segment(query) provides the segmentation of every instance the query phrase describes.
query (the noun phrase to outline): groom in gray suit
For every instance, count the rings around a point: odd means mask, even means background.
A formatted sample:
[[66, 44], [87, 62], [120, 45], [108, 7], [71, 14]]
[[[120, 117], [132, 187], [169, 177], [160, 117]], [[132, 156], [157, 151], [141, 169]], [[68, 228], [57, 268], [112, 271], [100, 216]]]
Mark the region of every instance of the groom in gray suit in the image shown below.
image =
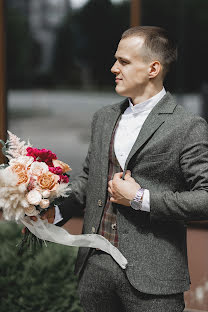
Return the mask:
[[158, 27], [133, 27], [124, 32], [115, 54], [116, 61], [111, 70], [115, 76], [116, 92], [128, 98], [120, 103], [102, 108], [93, 116], [90, 147], [81, 174], [71, 183], [72, 195], [67, 201], [67, 206], [60, 208], [65, 223], [71, 216], [71, 211], [79, 206], [85, 210], [83, 233], [97, 233], [105, 237], [122, 252], [128, 261], [127, 268], [123, 271], [109, 255], [101, 251], [88, 248], [80, 248], [75, 269], [79, 276], [79, 292], [84, 311], [95, 312], [127, 311], [156, 312], [179, 312], [184, 310], [183, 292], [189, 289], [190, 282], [187, 261], [186, 238], [186, 221], [208, 219], [208, 131], [207, 124], [203, 119], [188, 112], [175, 102], [174, 98], [163, 88], [163, 80], [171, 65], [176, 61], [177, 53], [176, 47], [165, 30]]

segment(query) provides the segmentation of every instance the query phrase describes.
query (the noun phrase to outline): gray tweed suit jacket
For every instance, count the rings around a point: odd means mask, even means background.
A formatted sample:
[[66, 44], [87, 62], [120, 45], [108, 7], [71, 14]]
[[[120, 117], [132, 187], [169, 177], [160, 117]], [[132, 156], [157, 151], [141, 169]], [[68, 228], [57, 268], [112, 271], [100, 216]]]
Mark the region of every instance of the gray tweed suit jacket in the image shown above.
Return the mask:
[[[150, 213], [139, 211], [135, 211], [130, 207], [117, 205], [117, 219], [119, 243], [119, 249], [128, 260], [128, 265], [126, 271], [127, 276], [131, 284], [141, 292], [152, 294], [168, 294], [182, 292], [188, 289], [190, 283], [187, 260], [186, 237], [186, 222], [190, 220], [197, 220], [208, 219], [208, 127], [206, 121], [201, 118], [190, 113], [176, 103], [171, 94], [167, 93], [149, 114], [127, 159], [124, 171], [130, 169], [133, 177], [142, 187], [150, 190]], [[116, 121], [128, 106], [128, 99], [120, 103], [105, 107], [95, 113], [92, 123], [92, 132], [89, 150], [81, 174], [71, 183], [72, 195], [68, 200], [67, 209], [62, 210], [65, 221], [72, 215], [71, 211], [77, 206], [85, 208], [83, 233], [97, 232], [99, 227], [106, 200], [107, 192], [108, 161], [109, 147], [111, 137]], [[79, 274], [84, 269], [89, 253], [89, 248], [80, 248], [78, 255], [75, 271]]]

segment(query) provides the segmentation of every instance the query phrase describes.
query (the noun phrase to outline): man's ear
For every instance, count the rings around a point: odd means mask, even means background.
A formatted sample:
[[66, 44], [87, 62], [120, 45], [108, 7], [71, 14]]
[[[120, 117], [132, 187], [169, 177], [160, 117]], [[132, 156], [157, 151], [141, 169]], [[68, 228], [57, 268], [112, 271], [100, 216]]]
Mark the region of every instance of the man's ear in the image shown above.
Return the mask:
[[160, 74], [162, 70], [162, 66], [161, 63], [158, 61], [154, 61], [150, 63], [149, 68], [149, 78], [151, 79], [156, 77], [157, 75], [158, 77], [159, 72]]

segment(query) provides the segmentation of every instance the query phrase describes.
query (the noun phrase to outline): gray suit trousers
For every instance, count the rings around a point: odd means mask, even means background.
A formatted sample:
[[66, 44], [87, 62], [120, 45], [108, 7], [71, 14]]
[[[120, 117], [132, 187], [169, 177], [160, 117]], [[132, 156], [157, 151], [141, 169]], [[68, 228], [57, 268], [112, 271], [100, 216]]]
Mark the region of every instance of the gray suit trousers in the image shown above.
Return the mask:
[[85, 312], [137, 312], [182, 312], [185, 308], [183, 293], [180, 293], [168, 295], [156, 295], [141, 293], [132, 286], [126, 276], [126, 274], [112, 258], [111, 256], [101, 251], [94, 251], [88, 260], [84, 271], [80, 278], [78, 289], [81, 303]]

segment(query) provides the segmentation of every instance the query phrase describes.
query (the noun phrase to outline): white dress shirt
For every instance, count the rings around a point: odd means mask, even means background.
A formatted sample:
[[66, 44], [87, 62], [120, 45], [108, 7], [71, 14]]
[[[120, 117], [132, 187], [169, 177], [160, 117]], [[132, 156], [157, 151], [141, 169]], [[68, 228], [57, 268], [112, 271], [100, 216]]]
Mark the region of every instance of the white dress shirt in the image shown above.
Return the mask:
[[[157, 94], [151, 98], [141, 103], [133, 105], [129, 98], [129, 106], [124, 112], [119, 122], [115, 135], [114, 144], [114, 148], [117, 159], [122, 169], [124, 169], [125, 163], [130, 152], [138, 136], [144, 122], [151, 111], [154, 107], [162, 98], [166, 93], [164, 86], [163, 89]], [[142, 204], [141, 210], [144, 211], [150, 212], [150, 199], [149, 190], [145, 189]], [[55, 206], [55, 217], [54, 224], [59, 222], [63, 219], [60, 212], [58, 206]]]
[[[161, 91], [154, 96], [147, 100], [141, 103], [133, 105], [129, 98], [129, 106], [124, 112], [119, 122], [115, 135], [114, 144], [114, 148], [117, 159], [122, 169], [124, 169], [127, 158], [134, 144], [145, 121], [151, 111], [154, 107], [162, 98], [166, 93], [164, 86]], [[145, 189], [142, 204], [141, 210], [145, 211], [150, 212], [150, 200], [149, 191]]]
[[59, 207], [56, 205], [55, 206], [55, 218], [53, 224], [57, 224], [59, 222], [63, 220], [63, 218], [60, 211]]

